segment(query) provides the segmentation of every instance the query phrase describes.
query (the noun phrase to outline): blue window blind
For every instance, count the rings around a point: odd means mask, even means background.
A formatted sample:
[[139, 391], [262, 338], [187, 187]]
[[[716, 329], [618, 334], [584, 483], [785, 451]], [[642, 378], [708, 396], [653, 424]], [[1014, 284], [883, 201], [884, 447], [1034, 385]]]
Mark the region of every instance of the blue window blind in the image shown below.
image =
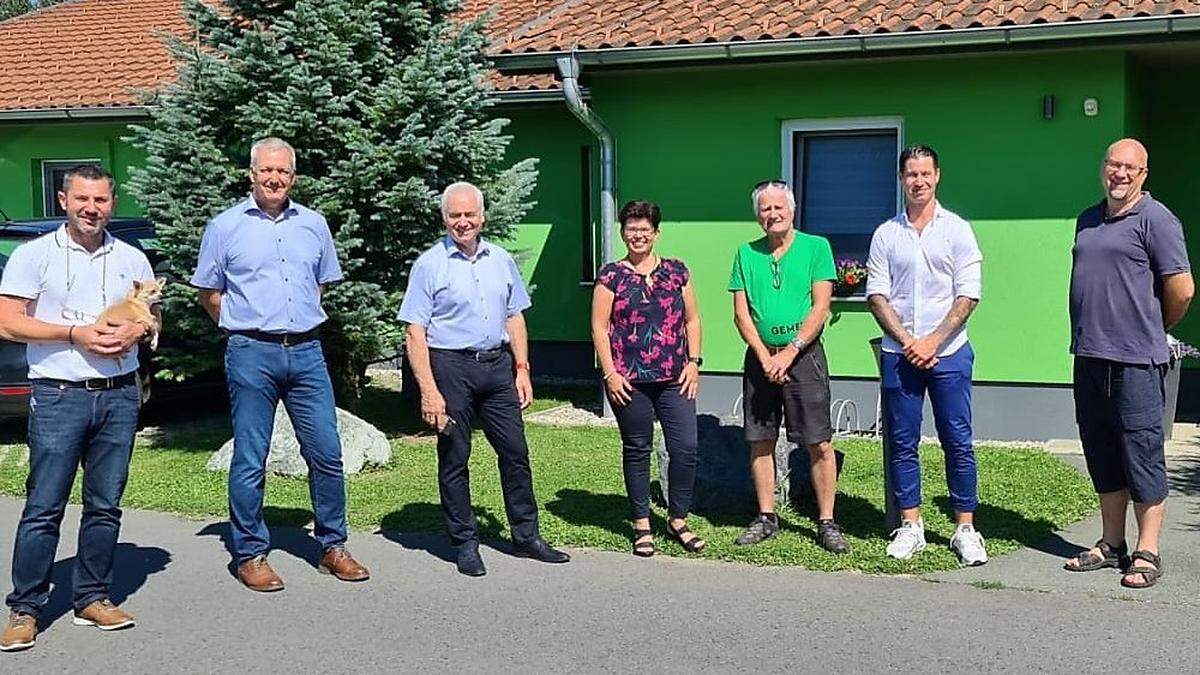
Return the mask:
[[795, 172], [793, 182], [798, 204], [796, 225], [801, 230], [828, 238], [836, 256], [848, 256], [865, 260], [871, 234], [878, 225], [896, 214], [898, 185], [896, 176], [897, 132], [893, 129], [841, 132], [797, 132], [794, 137]]

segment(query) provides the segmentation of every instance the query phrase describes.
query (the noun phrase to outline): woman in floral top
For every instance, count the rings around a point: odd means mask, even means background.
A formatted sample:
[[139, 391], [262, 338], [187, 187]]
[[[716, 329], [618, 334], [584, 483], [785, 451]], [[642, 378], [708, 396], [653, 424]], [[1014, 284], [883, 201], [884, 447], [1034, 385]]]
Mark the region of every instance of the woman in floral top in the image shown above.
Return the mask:
[[695, 400], [699, 378], [701, 326], [688, 268], [679, 260], [659, 258], [653, 251], [662, 217], [658, 205], [636, 200], [625, 205], [620, 212], [621, 235], [628, 251], [625, 258], [601, 267], [594, 290], [592, 310], [592, 334], [607, 391], [622, 437], [624, 479], [632, 509], [635, 555], [648, 557], [656, 553], [649, 518], [649, 470], [655, 417], [661, 423], [669, 456], [668, 534], [690, 552], [703, 550], [706, 542], [687, 528], [696, 468], [697, 430]]

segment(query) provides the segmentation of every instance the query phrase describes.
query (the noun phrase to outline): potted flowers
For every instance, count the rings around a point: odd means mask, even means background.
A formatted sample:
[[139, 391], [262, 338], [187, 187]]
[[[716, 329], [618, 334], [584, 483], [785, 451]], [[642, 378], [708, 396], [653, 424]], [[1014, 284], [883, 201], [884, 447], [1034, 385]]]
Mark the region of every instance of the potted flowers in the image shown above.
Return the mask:
[[835, 271], [836, 277], [834, 284], [833, 295], [839, 297], [848, 297], [861, 294], [864, 290], [867, 276], [867, 270], [865, 266], [860, 260], [850, 257], [846, 257], [835, 260]]

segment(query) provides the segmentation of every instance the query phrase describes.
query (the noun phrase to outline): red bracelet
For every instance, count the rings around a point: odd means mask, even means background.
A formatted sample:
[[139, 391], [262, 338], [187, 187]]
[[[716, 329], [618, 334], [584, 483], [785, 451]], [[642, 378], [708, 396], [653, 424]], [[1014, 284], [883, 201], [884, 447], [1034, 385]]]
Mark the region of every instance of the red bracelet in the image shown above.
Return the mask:
[[515, 369], [519, 371], [520, 370], [524, 370], [528, 372], [530, 371], [530, 364], [527, 362], [517, 362], [515, 365]]

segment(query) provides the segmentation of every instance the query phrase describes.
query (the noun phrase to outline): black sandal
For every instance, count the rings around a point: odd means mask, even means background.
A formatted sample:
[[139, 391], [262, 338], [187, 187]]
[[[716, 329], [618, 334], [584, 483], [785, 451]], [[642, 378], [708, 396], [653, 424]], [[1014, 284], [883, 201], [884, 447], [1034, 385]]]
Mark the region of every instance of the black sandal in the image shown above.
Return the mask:
[[633, 529], [634, 536], [633, 551], [634, 555], [640, 557], [652, 557], [656, 552], [656, 548], [653, 539], [642, 541], [638, 541], [645, 537], [652, 537], [653, 534], [652, 529]]
[[[678, 530], [674, 528], [668, 519], [667, 526], [667, 531], [671, 538], [675, 539], [688, 553], [697, 553], [701, 551], [705, 548], [706, 544], [704, 540], [694, 533], [685, 525]], [[685, 541], [682, 536], [689, 533], [694, 535], [692, 538]]]
[[[1126, 571], [1120, 582], [1123, 587], [1134, 589], [1144, 589], [1155, 585], [1164, 574], [1164, 570], [1160, 556], [1145, 550], [1137, 550], [1130, 555], [1131, 565]], [[1135, 567], [1132, 563], [1139, 560], [1149, 563], [1154, 566], [1153, 568]], [[1144, 581], [1136, 582], [1127, 580], [1132, 575], [1142, 575]]]
[[1089, 550], [1082, 551], [1076, 558], [1080, 564], [1072, 567], [1068, 562], [1063, 565], [1064, 570], [1075, 572], [1083, 572], [1111, 568], [1121, 569], [1126, 562], [1127, 545], [1123, 542], [1115, 548], [1102, 539], [1093, 546], [1101, 551], [1101, 555], [1097, 555]]

